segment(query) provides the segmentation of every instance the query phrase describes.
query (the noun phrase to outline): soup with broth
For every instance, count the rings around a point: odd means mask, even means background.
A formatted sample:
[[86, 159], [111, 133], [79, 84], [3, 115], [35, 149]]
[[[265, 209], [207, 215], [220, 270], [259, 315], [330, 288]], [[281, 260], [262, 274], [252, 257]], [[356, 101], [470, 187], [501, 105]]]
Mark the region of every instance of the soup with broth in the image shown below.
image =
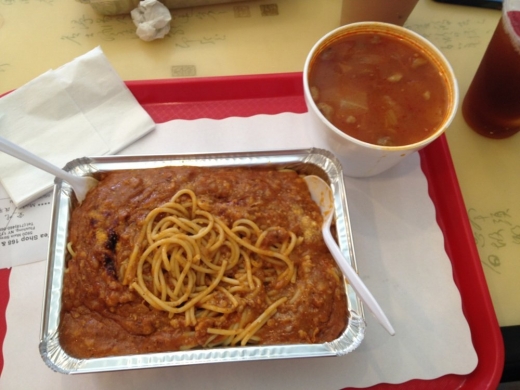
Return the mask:
[[435, 132], [446, 116], [448, 105], [448, 97], [445, 79], [435, 64], [422, 52], [417, 48], [396, 37], [381, 34], [367, 33], [358, 33], [343, 37], [332, 43], [320, 52], [314, 60], [309, 73], [309, 85], [313, 99], [320, 110], [328, 120], [343, 132], [357, 139], [368, 143], [385, 146], [398, 146], [412, 144], [427, 138]]

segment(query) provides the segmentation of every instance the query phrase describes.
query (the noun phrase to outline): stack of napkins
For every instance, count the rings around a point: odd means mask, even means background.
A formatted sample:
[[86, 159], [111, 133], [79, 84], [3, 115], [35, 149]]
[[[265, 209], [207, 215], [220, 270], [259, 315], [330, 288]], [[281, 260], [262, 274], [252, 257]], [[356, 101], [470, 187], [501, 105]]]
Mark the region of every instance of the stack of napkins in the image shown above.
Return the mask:
[[[86, 156], [96, 156], [116, 153], [155, 128], [154, 122], [138, 102], [112, 67], [99, 47], [55, 70], [50, 70], [18, 89], [0, 99], [0, 135], [41, 157], [60, 167], [73, 159]], [[54, 180], [53, 176], [1, 152], [0, 155], [0, 181], [15, 204], [20, 207], [48, 192], [52, 187]]]

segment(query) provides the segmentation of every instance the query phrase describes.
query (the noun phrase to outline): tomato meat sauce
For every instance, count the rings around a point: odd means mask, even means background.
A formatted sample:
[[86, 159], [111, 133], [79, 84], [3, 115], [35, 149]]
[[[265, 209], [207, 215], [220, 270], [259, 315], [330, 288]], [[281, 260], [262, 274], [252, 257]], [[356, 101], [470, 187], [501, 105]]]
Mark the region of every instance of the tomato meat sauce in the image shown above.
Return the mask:
[[369, 33], [357, 33], [342, 37], [328, 45], [314, 60], [309, 73], [309, 84], [312, 97], [319, 109], [330, 122], [343, 132], [361, 141], [382, 146], [401, 146], [419, 142], [427, 138], [437, 130], [447, 114], [448, 106], [448, 93], [444, 75], [426, 54], [402, 39], [388, 35]]
[[[102, 172], [99, 183], [72, 213], [69, 226], [70, 255], [64, 277], [59, 335], [61, 346], [69, 355], [77, 359], [174, 351], [198, 348], [213, 348], [220, 337], [218, 330], [229, 329], [235, 324], [243, 328], [260, 316], [271, 303], [281, 298], [288, 298], [255, 334], [254, 345], [269, 345], [331, 342], [340, 336], [348, 324], [347, 299], [343, 277], [323, 240], [321, 232], [322, 217], [319, 207], [312, 199], [305, 181], [297, 172], [272, 168], [210, 167], [181, 166]], [[192, 190], [208, 212], [213, 214], [230, 226], [247, 217], [263, 230], [273, 226], [278, 234], [289, 231], [302, 238], [288, 256], [294, 264], [294, 277], [289, 284], [279, 285], [277, 275], [271, 273], [271, 264], [266, 257], [248, 257], [256, 288], [251, 290], [229, 282], [243, 272], [235, 266], [225, 270], [226, 280], [205, 297], [210, 300], [197, 302], [197, 323], [188, 323], [184, 313], [170, 313], [154, 308], [134, 289], [124, 284], [122, 266], [131, 255], [148, 214], [168, 201], [181, 189]], [[152, 292], [153, 282], [151, 264], [145, 264], [143, 277]], [[224, 292], [231, 287], [237, 304], [236, 310], [226, 311], [229, 292]], [[219, 306], [221, 311], [202, 316], [203, 304]], [[265, 248], [277, 244], [279, 236], [265, 235]], [[231, 257], [231, 250], [224, 249], [219, 253], [221, 261]], [[166, 275], [170, 293], [175, 289], [173, 277]], [[200, 250], [206, 260], [209, 255], [209, 249], [204, 247]], [[274, 265], [281, 273], [285, 263], [280, 261]], [[191, 282], [188, 274], [183, 282], [187, 287]], [[210, 333], [209, 328], [217, 329], [217, 333]], [[152, 272], [163, 273], [161, 268]], [[207, 263], [201, 260], [198, 267]], [[184, 222], [191, 227], [193, 222]], [[181, 252], [171, 256], [182, 256]]]

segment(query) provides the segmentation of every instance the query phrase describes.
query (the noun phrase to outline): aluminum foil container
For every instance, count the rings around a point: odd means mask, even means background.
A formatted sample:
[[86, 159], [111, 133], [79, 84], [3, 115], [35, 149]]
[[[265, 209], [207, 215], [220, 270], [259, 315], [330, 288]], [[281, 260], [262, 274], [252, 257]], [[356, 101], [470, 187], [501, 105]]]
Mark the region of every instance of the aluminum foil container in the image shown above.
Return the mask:
[[[71, 213], [77, 202], [70, 186], [57, 178], [54, 185], [52, 218], [47, 271], [39, 350], [44, 361], [54, 371], [67, 374], [74, 374], [198, 364], [275, 359], [334, 356], [340, 356], [354, 351], [364, 338], [365, 322], [362, 304], [353, 289], [345, 281], [348, 307], [348, 326], [340, 337], [333, 341], [320, 344], [292, 344], [261, 346], [228, 347], [98, 358], [86, 359], [73, 358], [64, 352], [60, 345], [59, 336], [59, 328], [63, 280], [68, 253], [66, 248], [69, 221]], [[83, 158], [70, 162], [64, 169], [78, 176], [93, 175], [97, 172], [130, 169], [140, 169], [167, 166], [181, 166], [185, 165], [210, 167], [227, 166], [267, 166], [294, 169], [300, 173], [318, 175], [330, 184], [334, 194], [335, 226], [338, 242], [343, 254], [355, 268], [356, 263], [343, 176], [340, 163], [330, 152], [314, 148], [303, 150], [273, 151], [266, 152], [136, 156], [114, 156]]]

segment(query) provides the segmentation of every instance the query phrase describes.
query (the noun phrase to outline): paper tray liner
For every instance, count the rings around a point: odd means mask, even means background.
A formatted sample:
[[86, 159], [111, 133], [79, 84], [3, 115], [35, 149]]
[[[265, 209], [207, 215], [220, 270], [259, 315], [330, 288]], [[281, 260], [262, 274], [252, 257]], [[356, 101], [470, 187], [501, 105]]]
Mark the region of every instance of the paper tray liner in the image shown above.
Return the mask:
[[[62, 349], [59, 339], [59, 326], [64, 272], [66, 268], [68, 226], [71, 213], [77, 202], [69, 185], [56, 178], [53, 193], [53, 206], [44, 301], [39, 349], [44, 362], [55, 371], [66, 374], [73, 374], [210, 363], [329, 356], [342, 356], [355, 350], [363, 340], [366, 326], [362, 304], [356, 294], [345, 280], [348, 322], [346, 329], [335, 341], [318, 344], [293, 344], [214, 348], [85, 359], [72, 358]], [[335, 225], [338, 243], [342, 252], [356, 269], [356, 262], [341, 164], [332, 153], [321, 149], [313, 149], [257, 152], [136, 156], [110, 156], [83, 158], [72, 161], [64, 169], [78, 176], [94, 175], [98, 172], [128, 169], [142, 169], [166, 166], [238, 167], [268, 166], [275, 168], [289, 168], [305, 175], [314, 174], [329, 182], [334, 195]]]

